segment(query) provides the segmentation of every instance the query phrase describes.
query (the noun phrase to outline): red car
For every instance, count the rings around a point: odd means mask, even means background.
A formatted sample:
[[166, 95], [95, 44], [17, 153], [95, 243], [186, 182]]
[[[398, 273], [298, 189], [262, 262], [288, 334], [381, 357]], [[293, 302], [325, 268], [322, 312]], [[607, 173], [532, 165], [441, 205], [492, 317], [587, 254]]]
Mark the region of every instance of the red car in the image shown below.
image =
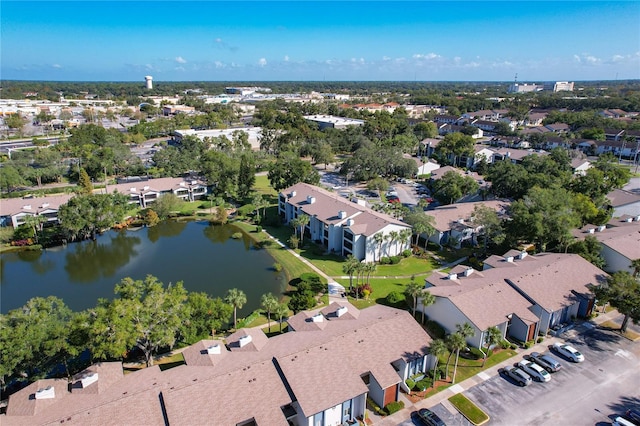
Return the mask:
[[400, 199], [396, 196], [388, 196], [387, 199], [388, 202], [391, 203], [400, 203]]

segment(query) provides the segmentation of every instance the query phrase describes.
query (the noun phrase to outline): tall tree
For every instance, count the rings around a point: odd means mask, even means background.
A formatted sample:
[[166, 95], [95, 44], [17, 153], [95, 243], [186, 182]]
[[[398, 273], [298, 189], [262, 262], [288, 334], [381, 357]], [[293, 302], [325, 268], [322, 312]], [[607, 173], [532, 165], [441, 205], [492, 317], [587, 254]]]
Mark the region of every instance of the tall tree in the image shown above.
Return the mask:
[[405, 289], [405, 294], [411, 298], [413, 306], [412, 311], [415, 318], [415, 313], [417, 309], [418, 299], [421, 294], [424, 287], [421, 283], [414, 281], [415, 277], [412, 277], [412, 281], [409, 283]]
[[497, 327], [493, 326], [488, 328], [484, 335], [484, 345], [486, 349], [484, 352], [483, 362], [482, 367], [485, 365], [490, 348], [500, 342], [502, 338], [502, 331]]
[[241, 155], [239, 167], [237, 187], [238, 185], [238, 197], [243, 198], [247, 197], [254, 185], [256, 180], [255, 173], [255, 162], [251, 153], [245, 153]]
[[448, 347], [445, 341], [441, 339], [434, 339], [430, 344], [429, 348], [429, 352], [435, 359], [434, 363], [433, 372], [433, 385], [435, 389], [436, 375], [439, 358], [442, 356], [448, 351]]
[[302, 214], [297, 217], [297, 221], [298, 225], [300, 228], [300, 242], [303, 243], [305, 227], [309, 224], [310, 220], [310, 216], [309, 216], [305, 214]]
[[498, 243], [502, 242], [502, 223], [495, 210], [483, 204], [475, 205], [472, 215], [472, 220], [477, 226], [481, 227], [481, 234], [484, 238], [484, 252], [487, 253], [489, 241], [493, 240]]
[[343, 273], [349, 275], [349, 292], [352, 293], [353, 291], [353, 276], [356, 272], [360, 261], [351, 254], [347, 256], [342, 268]]
[[288, 315], [289, 315], [289, 308], [287, 304], [285, 303], [279, 303], [274, 311], [274, 314], [278, 317], [279, 321], [280, 333], [282, 333], [282, 328], [283, 318]]
[[227, 325], [232, 314], [233, 310], [232, 306], [224, 301], [219, 297], [214, 298], [203, 292], [189, 292], [186, 303], [189, 315], [184, 319], [181, 331], [181, 338], [187, 344], [193, 344], [210, 336], [215, 335], [216, 331], [221, 329]]
[[94, 312], [94, 321], [92, 325], [93, 338], [91, 344], [94, 358], [120, 357], [134, 346], [143, 352], [147, 366], [153, 365], [153, 354], [163, 347], [173, 348], [184, 320], [188, 315], [188, 310], [186, 305], [187, 293], [181, 281], [166, 288], [155, 276], [148, 275], [144, 280], [134, 280], [128, 277], [116, 285], [115, 292], [118, 297], [109, 303], [102, 302]]
[[422, 289], [420, 295], [422, 307], [422, 324], [426, 323], [425, 322], [425, 308], [435, 303], [436, 299], [434, 295], [433, 295], [426, 289]]
[[93, 192], [93, 186], [90, 178], [85, 169], [81, 168], [79, 173], [78, 188], [78, 194], [91, 195]]
[[247, 301], [246, 294], [242, 291], [233, 287], [232, 289], [229, 289], [225, 298], [225, 301], [233, 306], [234, 328], [238, 327], [237, 326], [237, 310], [242, 308]]
[[446, 340], [447, 346], [450, 352], [447, 360], [446, 369], [448, 376], [448, 370], [451, 358], [455, 351], [456, 356], [456, 360], [454, 368], [454, 372], [453, 376], [452, 383], [455, 383], [455, 376], [457, 368], [457, 364], [459, 356], [459, 352], [466, 347], [466, 341], [464, 337], [460, 333], [456, 332], [447, 336]]
[[279, 303], [276, 297], [272, 293], [268, 293], [261, 296], [261, 306], [263, 310], [267, 313], [269, 330], [271, 330], [270, 323], [271, 318], [271, 314], [276, 310]]
[[627, 329], [629, 320], [636, 324], [640, 323], [640, 281], [627, 271], [619, 271], [607, 277], [606, 284], [595, 286], [592, 290], [597, 299], [605, 303], [609, 303], [619, 311], [624, 317], [621, 326], [621, 332], [625, 333]]

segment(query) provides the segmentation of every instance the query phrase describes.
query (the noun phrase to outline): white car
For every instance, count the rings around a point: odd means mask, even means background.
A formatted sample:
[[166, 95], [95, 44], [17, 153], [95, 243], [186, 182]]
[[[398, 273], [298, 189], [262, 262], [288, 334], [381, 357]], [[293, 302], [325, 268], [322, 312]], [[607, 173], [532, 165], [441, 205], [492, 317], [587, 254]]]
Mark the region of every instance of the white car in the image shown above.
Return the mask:
[[523, 360], [515, 365], [524, 371], [528, 374], [535, 380], [539, 382], [547, 382], [551, 379], [551, 375], [541, 366], [533, 362], [525, 360]]
[[584, 355], [580, 353], [577, 349], [570, 345], [558, 342], [556, 342], [552, 347], [553, 350], [561, 355], [574, 362], [579, 363], [584, 361]]

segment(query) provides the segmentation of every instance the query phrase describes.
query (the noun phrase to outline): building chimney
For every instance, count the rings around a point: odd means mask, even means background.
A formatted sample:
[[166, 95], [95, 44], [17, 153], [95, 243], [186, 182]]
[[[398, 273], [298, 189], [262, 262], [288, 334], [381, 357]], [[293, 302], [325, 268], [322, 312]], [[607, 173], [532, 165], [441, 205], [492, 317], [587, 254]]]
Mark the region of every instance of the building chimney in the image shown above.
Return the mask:
[[448, 278], [450, 280], [458, 279], [457, 278], [457, 274], [455, 273], [449, 273]]
[[252, 341], [252, 337], [251, 335], [247, 335], [239, 338], [238, 342], [240, 347], [243, 347]]
[[348, 310], [346, 306], [340, 306], [336, 311], [336, 316], [339, 317], [340, 317], [346, 313], [347, 313]]
[[324, 317], [323, 316], [321, 313], [318, 313], [311, 317], [312, 322], [316, 323], [323, 322]]
[[316, 198], [312, 196], [307, 196], [307, 202], [308, 204], [312, 204], [316, 202]]
[[[221, 353], [221, 349], [219, 344], [216, 343], [208, 347], [207, 348], [207, 354], [219, 354]], [[248, 337], [250, 337], [249, 335]]]
[[80, 381], [81, 381], [82, 388], [86, 388], [87, 387], [98, 380], [98, 373], [90, 373], [88, 374], [83, 376]]
[[35, 394], [35, 399], [51, 399], [55, 398], [55, 389], [52, 385], [47, 387], [38, 389]]
[[341, 220], [342, 219], [346, 218], [346, 212], [344, 211], [340, 211], [338, 212], [338, 216]]

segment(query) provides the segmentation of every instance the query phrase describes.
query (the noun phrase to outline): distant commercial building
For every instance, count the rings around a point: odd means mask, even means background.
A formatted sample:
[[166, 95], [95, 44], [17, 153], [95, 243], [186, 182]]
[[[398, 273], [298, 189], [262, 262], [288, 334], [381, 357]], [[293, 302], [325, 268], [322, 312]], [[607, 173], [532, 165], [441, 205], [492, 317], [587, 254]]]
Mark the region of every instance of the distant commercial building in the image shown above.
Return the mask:
[[515, 83], [511, 84], [508, 90], [509, 93], [525, 93], [543, 91], [551, 91], [555, 92], [566, 91], [574, 91], [574, 82], [568, 82], [549, 82], [542, 84]]
[[327, 128], [343, 129], [349, 126], [360, 126], [364, 125], [365, 121], [357, 119], [353, 119], [342, 117], [326, 115], [311, 115], [307, 116], [304, 116], [305, 120], [319, 124], [318, 125], [320, 130]]
[[508, 90], [508, 93], [525, 93], [536, 92], [544, 90], [544, 86], [536, 84], [528, 84], [512, 83]]
[[244, 96], [252, 94], [257, 92], [268, 93], [272, 92], [270, 88], [258, 87], [225, 87], [225, 93], [228, 94], [240, 95]]

